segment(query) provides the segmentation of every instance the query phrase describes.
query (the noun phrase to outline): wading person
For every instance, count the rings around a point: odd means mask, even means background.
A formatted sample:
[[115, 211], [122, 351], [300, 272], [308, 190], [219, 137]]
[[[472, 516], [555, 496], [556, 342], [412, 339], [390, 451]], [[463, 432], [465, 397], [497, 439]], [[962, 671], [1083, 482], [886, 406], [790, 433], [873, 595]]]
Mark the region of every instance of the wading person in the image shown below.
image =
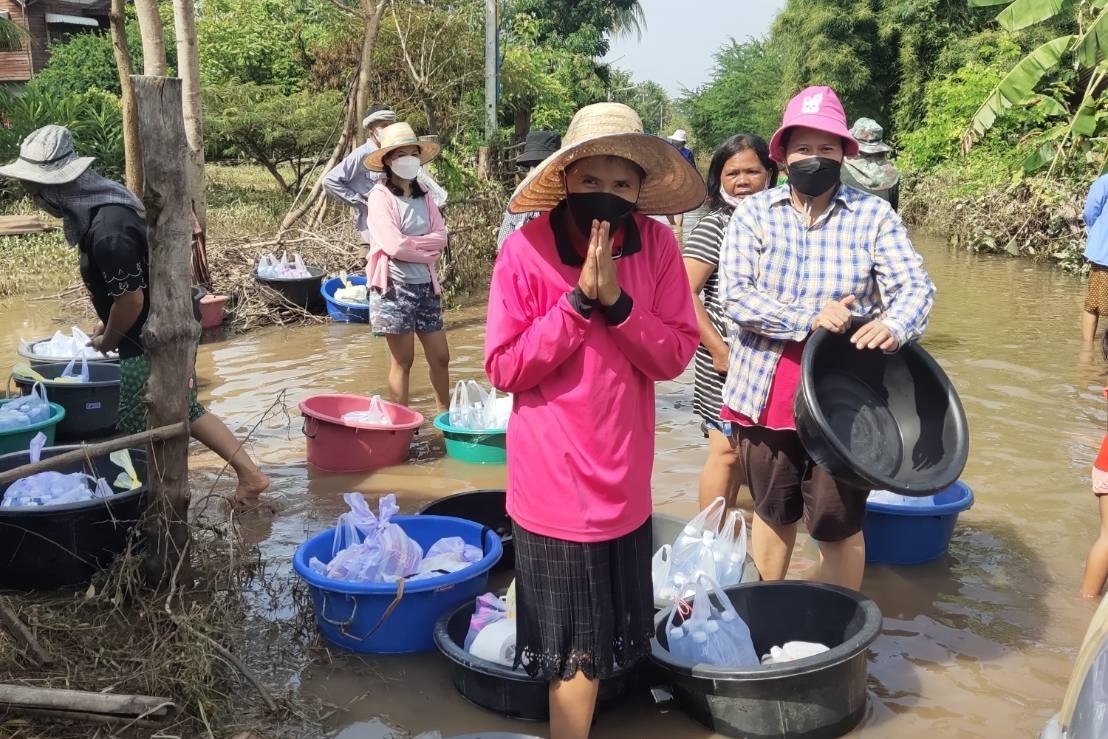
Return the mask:
[[778, 168], [770, 157], [765, 140], [750, 134], [739, 134], [725, 141], [714, 153], [708, 169], [707, 182], [707, 206], [710, 212], [700, 219], [684, 246], [684, 263], [690, 284], [700, 333], [700, 343], [695, 354], [694, 411], [701, 420], [701, 428], [708, 441], [708, 456], [699, 481], [699, 502], [702, 509], [718, 497], [724, 497], [728, 506], [734, 506], [744, 475], [737, 443], [731, 431], [731, 424], [720, 420], [723, 387], [729, 360], [729, 328], [719, 300], [718, 285], [718, 269], [721, 243], [733, 210], [743, 199], [772, 185], [776, 180]]
[[370, 317], [373, 331], [386, 337], [391, 357], [388, 381], [392, 401], [408, 405], [410, 372], [414, 361], [415, 337], [422, 344], [429, 368], [430, 382], [438, 412], [449, 409], [449, 349], [444, 329], [441, 293], [436, 267], [447, 242], [447, 230], [438, 208], [417, 179], [422, 167], [439, 153], [438, 145], [418, 138], [409, 124], [401, 122], [385, 128], [381, 135], [381, 146], [365, 159], [366, 169], [386, 174], [370, 191], [367, 200], [367, 233], [370, 245], [367, 261], [367, 283], [370, 287]]
[[[396, 113], [385, 105], [372, 105], [362, 123], [367, 132], [366, 142], [357, 147], [338, 164], [324, 175], [322, 185], [325, 192], [331, 197], [347, 205], [353, 210], [355, 227], [362, 236], [364, 242], [368, 244], [366, 232], [366, 198], [373, 185], [384, 177], [384, 173], [367, 169], [364, 163], [367, 157], [381, 146], [381, 132], [396, 121]], [[423, 189], [430, 192], [438, 207], [442, 208], [446, 202], [446, 193], [427, 173], [421, 170], [419, 178]]]
[[887, 156], [894, 150], [883, 141], [883, 128], [873, 119], [863, 117], [857, 120], [851, 130], [851, 134], [857, 142], [859, 155], [844, 158], [841, 175], [843, 183], [882, 198], [889, 202], [894, 211], [898, 210], [900, 173]]
[[[522, 151], [515, 161], [525, 175], [546, 158], [558, 150], [561, 145], [561, 138], [555, 131], [533, 131], [528, 133]], [[505, 213], [497, 238], [497, 247], [499, 251], [507, 237], [525, 224], [542, 214], [538, 212], [514, 213], [509, 211]]]
[[1108, 175], [1102, 175], [1091, 186], [1083, 212], [1083, 219], [1088, 230], [1088, 238], [1084, 256], [1090, 264], [1087, 293], [1083, 306], [1082, 329], [1082, 340], [1085, 348], [1092, 348], [1095, 339], [1100, 315], [1108, 315], [1108, 217], [1104, 213], [1108, 198]]
[[679, 376], [692, 357], [698, 336], [689, 287], [673, 232], [644, 215], [691, 210], [705, 198], [700, 175], [665, 140], [645, 134], [635, 111], [618, 103], [599, 103], [579, 110], [570, 123], [561, 148], [521, 182], [508, 205], [513, 212], [544, 212], [507, 238], [496, 262], [490, 289], [484, 365], [492, 386], [515, 395], [508, 430], [507, 509], [513, 520], [516, 552], [517, 653], [529, 675], [549, 681], [551, 739], [583, 739], [589, 732], [600, 680], [646, 656], [653, 630], [651, 492], [655, 429], [655, 382]]
[[[76, 155], [69, 130], [61, 126], [49, 125], [30, 133], [21, 145], [19, 159], [0, 169], [0, 175], [18, 180], [40, 208], [62, 220], [66, 241], [77, 249], [80, 273], [101, 323], [94, 331], [89, 345], [103, 353], [119, 351], [121, 376], [118, 425], [122, 431], [132, 434], [146, 430], [147, 422], [144, 395], [150, 371], [141, 336], [148, 315], [149, 260], [144, 207], [134, 194], [120, 184], [102, 177], [89, 168], [93, 159]], [[222, 421], [198, 405], [195, 379], [188, 390], [190, 435], [227, 461], [239, 479], [231, 501], [237, 507], [252, 506], [270, 482]]]
[[[685, 130], [678, 128], [668, 138], [669, 143], [676, 149], [687, 162], [695, 168], [696, 166], [695, 156], [691, 149], [687, 148], [687, 134]], [[666, 219], [673, 229], [679, 243], [683, 244], [684, 240], [684, 213], [677, 213], [675, 214], [665, 214]]]
[[[816, 328], [847, 334], [859, 351], [892, 351], [923, 335], [935, 290], [900, 220], [887, 201], [840, 184], [842, 158], [856, 154], [858, 146], [846, 126], [845, 113], [833, 89], [810, 86], [788, 102], [781, 126], [770, 140], [770, 155], [785, 166], [789, 184], [746, 197], [736, 208], [725, 237], [720, 258], [720, 291], [725, 313], [735, 326], [720, 417], [733, 422], [755, 508], [751, 542], [752, 556], [764, 580], [779, 580], [786, 575], [801, 518], [821, 550], [821, 580], [857, 589], [861, 586], [865, 557], [862, 527], [868, 491], [841, 483], [813, 462], [800, 443], [793, 416], [793, 402], [800, 380], [800, 364], [805, 339]], [[850, 327], [853, 316], [873, 319], [855, 330]]]

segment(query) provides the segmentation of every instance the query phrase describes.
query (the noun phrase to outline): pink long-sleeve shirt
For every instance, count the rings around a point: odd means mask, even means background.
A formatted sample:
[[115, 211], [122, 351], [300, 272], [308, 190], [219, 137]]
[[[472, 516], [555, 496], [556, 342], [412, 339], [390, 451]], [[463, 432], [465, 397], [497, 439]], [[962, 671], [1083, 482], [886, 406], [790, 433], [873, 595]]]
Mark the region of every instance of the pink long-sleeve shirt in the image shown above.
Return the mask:
[[582, 267], [567, 255], [567, 242], [558, 251], [549, 213], [541, 216], [507, 238], [495, 264], [490, 290], [485, 347], [485, 369], [493, 387], [515, 394], [507, 435], [507, 511], [526, 530], [553, 538], [581, 542], [607, 541], [628, 534], [646, 522], [652, 511], [650, 486], [655, 442], [655, 382], [677, 377], [690, 362], [700, 337], [678, 244], [670, 228], [635, 212], [634, 221], [640, 233], [641, 250], [615, 260], [619, 284], [633, 302], [627, 318], [613, 326], [598, 307], [586, 319], [567, 298], [577, 284]]
[[388, 286], [390, 259], [403, 261], [429, 265], [433, 287], [436, 294], [441, 292], [436, 269], [436, 265], [447, 242], [447, 231], [440, 212], [430, 196], [425, 196], [430, 225], [426, 234], [405, 234], [401, 229], [401, 220], [395, 196], [382, 181], [372, 187], [367, 196], [367, 227], [363, 235], [371, 243], [367, 258], [367, 281], [370, 286], [385, 290]]

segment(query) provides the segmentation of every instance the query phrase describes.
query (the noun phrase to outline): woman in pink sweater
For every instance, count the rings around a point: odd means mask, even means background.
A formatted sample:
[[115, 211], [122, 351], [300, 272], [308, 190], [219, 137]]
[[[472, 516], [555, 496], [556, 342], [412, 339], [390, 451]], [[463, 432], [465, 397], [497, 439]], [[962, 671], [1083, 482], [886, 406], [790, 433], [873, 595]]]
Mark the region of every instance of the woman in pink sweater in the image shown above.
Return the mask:
[[521, 182], [508, 207], [511, 212], [544, 211], [507, 239], [497, 260], [490, 289], [484, 365], [493, 387], [515, 394], [508, 430], [507, 507], [514, 524], [517, 580], [517, 655], [528, 674], [549, 680], [551, 739], [583, 739], [588, 736], [600, 679], [634, 664], [647, 653], [652, 632], [651, 539], [651, 483], [655, 428], [654, 383], [676, 377], [686, 368], [700, 339], [679, 248], [671, 230], [646, 216], [690, 211], [702, 202], [706, 190], [698, 172], [663, 140], [644, 134], [639, 116], [626, 105], [603, 103], [585, 107], [573, 117], [561, 148]]
[[366, 237], [371, 245], [367, 259], [367, 282], [370, 288], [370, 316], [374, 333], [386, 336], [392, 360], [388, 380], [392, 400], [407, 406], [409, 399], [409, 379], [415, 351], [414, 340], [418, 335], [429, 365], [430, 382], [439, 412], [449, 408], [449, 349], [444, 329], [441, 294], [436, 265], [447, 242], [446, 228], [438, 208], [417, 181], [421, 166], [435, 157], [440, 149], [437, 144], [419, 140], [409, 124], [401, 122], [386, 127], [381, 134], [381, 146], [364, 159], [367, 170], [387, 173], [368, 193]]

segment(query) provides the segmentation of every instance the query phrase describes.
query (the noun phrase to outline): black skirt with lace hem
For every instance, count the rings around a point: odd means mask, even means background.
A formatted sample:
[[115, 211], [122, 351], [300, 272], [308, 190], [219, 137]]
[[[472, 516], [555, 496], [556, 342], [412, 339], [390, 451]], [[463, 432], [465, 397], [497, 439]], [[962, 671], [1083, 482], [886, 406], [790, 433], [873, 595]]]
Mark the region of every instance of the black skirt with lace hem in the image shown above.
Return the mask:
[[569, 680], [580, 670], [590, 679], [607, 678], [617, 671], [634, 665], [648, 654], [653, 633], [653, 596], [651, 579], [652, 529], [650, 520], [628, 535], [610, 541], [591, 543], [574, 542], [537, 535], [516, 524], [512, 527], [516, 561], [517, 663], [530, 677], [548, 680]]

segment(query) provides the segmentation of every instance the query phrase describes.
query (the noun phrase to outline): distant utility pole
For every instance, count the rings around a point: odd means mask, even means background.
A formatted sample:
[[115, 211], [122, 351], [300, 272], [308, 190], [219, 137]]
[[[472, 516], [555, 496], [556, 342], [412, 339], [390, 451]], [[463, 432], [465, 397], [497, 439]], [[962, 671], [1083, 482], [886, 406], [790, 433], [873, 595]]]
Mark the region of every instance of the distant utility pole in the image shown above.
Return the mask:
[[485, 0], [486, 17], [485, 34], [485, 98], [486, 120], [485, 131], [486, 143], [491, 142], [495, 136], [498, 125], [497, 117], [498, 65], [498, 0]]

